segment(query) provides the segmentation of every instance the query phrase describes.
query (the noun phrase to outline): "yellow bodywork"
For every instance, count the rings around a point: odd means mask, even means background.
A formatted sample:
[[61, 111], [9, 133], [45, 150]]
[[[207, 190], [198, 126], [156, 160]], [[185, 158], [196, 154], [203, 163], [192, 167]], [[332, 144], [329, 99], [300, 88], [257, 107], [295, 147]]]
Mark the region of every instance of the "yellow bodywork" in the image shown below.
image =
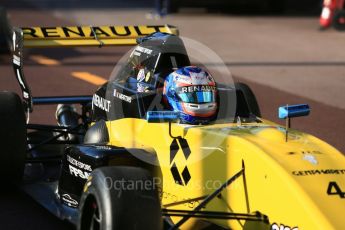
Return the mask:
[[[193, 210], [201, 201], [188, 201], [211, 193], [227, 180], [241, 170], [243, 160], [245, 167], [245, 177], [240, 177], [205, 207], [202, 211], [217, 211], [241, 213], [253, 213], [257, 211], [268, 216], [271, 224], [266, 225], [260, 222], [232, 220], [208, 220], [216, 224], [227, 228], [236, 229], [342, 229], [344, 224], [345, 201], [334, 187], [329, 188], [330, 182], [334, 183], [345, 192], [345, 158], [339, 151], [313, 136], [293, 130], [289, 130], [288, 142], [285, 141], [285, 128], [267, 121], [237, 125], [232, 123], [197, 126], [178, 124], [172, 124], [172, 135], [181, 137], [187, 141], [191, 153], [186, 156], [182, 150], [183, 146], [178, 141], [179, 148], [172, 161], [170, 147], [174, 139], [170, 137], [168, 123], [150, 123], [142, 119], [127, 118], [107, 122], [110, 138], [110, 145], [131, 148], [140, 148], [151, 149], [152, 153], [157, 155], [162, 175], [162, 189], [161, 194], [163, 207], [174, 209]], [[175, 164], [180, 176], [187, 167], [190, 177], [188, 183], [176, 184], [170, 168]], [[196, 225], [196, 220], [190, 219], [183, 225], [181, 229], [191, 229]], [[177, 222], [181, 217], [174, 217], [172, 221]]]

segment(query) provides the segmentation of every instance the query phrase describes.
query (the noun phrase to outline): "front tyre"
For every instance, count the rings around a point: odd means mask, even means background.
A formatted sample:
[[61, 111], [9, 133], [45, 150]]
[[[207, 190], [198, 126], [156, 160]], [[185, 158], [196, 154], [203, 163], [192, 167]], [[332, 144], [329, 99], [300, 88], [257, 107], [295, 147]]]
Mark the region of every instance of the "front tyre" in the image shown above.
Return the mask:
[[99, 168], [93, 171], [85, 185], [84, 191], [80, 203], [80, 218], [78, 228], [80, 230], [90, 229], [93, 230], [99, 229], [104, 230], [120, 230], [124, 229], [128, 230], [141, 229], [155, 230], [162, 229], [162, 221], [160, 201], [158, 195], [157, 189], [153, 179], [149, 172], [141, 168], [129, 167], [117, 167], [105, 167]]

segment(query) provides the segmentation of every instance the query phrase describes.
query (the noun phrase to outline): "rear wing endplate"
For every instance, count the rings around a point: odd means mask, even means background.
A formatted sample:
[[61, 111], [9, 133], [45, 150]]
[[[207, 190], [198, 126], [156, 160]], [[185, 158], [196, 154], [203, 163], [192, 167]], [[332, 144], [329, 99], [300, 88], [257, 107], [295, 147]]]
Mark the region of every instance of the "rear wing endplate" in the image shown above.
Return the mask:
[[62, 27], [35, 27], [13, 28], [13, 34], [12, 38], [13, 46], [13, 66], [16, 77], [22, 91], [22, 94], [25, 105], [28, 112], [32, 112], [33, 108], [33, 103], [31, 91], [25, 79], [23, 69], [23, 47], [34, 48], [57, 47], [92, 47], [115, 46], [120, 46], [137, 45], [137, 38], [143, 37], [156, 32], [168, 33], [178, 35], [178, 30], [176, 27], [168, 25], [143, 25], [141, 26], [80, 26]]

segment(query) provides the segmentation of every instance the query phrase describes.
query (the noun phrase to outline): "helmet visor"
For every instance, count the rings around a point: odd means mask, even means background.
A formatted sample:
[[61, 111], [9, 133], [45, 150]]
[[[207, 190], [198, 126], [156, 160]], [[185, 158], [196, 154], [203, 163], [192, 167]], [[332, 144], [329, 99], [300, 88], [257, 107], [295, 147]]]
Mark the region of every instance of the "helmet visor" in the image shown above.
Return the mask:
[[213, 91], [204, 92], [200, 91], [196, 92], [192, 92], [180, 93], [178, 95], [182, 102], [189, 103], [197, 103], [195, 104], [204, 103], [208, 103], [215, 102], [215, 96]]

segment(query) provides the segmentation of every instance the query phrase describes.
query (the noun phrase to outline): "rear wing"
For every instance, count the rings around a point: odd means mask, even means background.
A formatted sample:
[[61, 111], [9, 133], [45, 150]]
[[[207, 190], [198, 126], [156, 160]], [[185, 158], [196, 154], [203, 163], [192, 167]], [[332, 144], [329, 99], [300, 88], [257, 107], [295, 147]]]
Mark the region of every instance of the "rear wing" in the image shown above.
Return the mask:
[[141, 26], [82, 26], [60, 27], [29, 27], [21, 28], [24, 36], [24, 47], [58, 47], [65, 46], [69, 47], [94, 46], [136, 45], [136, 38], [146, 36], [155, 32], [159, 32], [173, 34], [177, 35], [178, 33], [177, 28], [169, 25], [143, 25]]
[[143, 25], [141, 26], [82, 26], [60, 27], [35, 27], [13, 28], [12, 44], [13, 48], [13, 65], [15, 74], [22, 91], [22, 94], [25, 106], [28, 112], [32, 112], [33, 108], [33, 98], [29, 87], [24, 76], [23, 67], [23, 47], [34, 48], [59, 47], [92, 47], [115, 46], [137, 45], [137, 38], [143, 37], [156, 32], [168, 33], [178, 35], [178, 30], [176, 27], [168, 25]]

